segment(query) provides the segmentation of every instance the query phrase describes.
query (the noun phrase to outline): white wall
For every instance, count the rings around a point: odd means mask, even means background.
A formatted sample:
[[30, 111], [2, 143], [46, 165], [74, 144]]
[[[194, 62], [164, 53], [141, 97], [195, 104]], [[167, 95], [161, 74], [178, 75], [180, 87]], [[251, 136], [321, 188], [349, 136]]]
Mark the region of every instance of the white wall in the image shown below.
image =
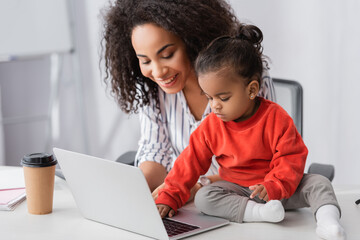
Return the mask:
[[[357, 13], [360, 8], [360, 2], [356, 0], [309, 0], [297, 1], [275, 0], [270, 1], [264, 0], [230, 0], [240, 19], [256, 24], [263, 30], [265, 54], [272, 58], [271, 75], [275, 77], [298, 80], [304, 87], [304, 139], [309, 149], [308, 167], [310, 162], [329, 163], [336, 166], [334, 184], [359, 184], [358, 173], [360, 166], [357, 149], [360, 145], [358, 138], [360, 131], [360, 112], [357, 102], [356, 90], [360, 88], [360, 81], [357, 68], [360, 64], [360, 29], [357, 25], [360, 21], [360, 17]], [[100, 29], [99, 10], [109, 1], [103, 0], [73, 0], [74, 13], [73, 26], [75, 30], [75, 59], [67, 56], [64, 61], [63, 81], [60, 89], [61, 105], [61, 125], [60, 138], [53, 143], [58, 146], [110, 159], [116, 159], [122, 152], [136, 148], [139, 135], [137, 116], [130, 118], [121, 112], [101, 81], [99, 66], [99, 33]], [[32, 76], [28, 73], [15, 73], [17, 63], [0, 64], [0, 82], [2, 92], [6, 91], [4, 81], [19, 78], [17, 87], [26, 86], [19, 80]], [[39, 66], [34, 63], [20, 63], [19, 68], [33, 71], [37, 81], [32, 82], [40, 88], [48, 89], [47, 78], [41, 74], [49, 63], [45, 60]], [[83, 91], [85, 121], [80, 121], [77, 93], [78, 93], [74, 79], [80, 79]], [[14, 141], [6, 146], [7, 157], [15, 155], [9, 153], [17, 152], [17, 156], [23, 154], [21, 145], [29, 146], [29, 142]], [[3, 112], [7, 112], [11, 106], [3, 106]], [[82, 129], [84, 125], [87, 131], [84, 136]], [[11, 88], [16, 92], [16, 87]]]
[[99, 69], [100, 44], [102, 27], [101, 18], [101, 9], [109, 2], [105, 0], [83, 0], [81, 1], [74, 1], [74, 12], [76, 44], [78, 51], [80, 63], [80, 69], [83, 85], [85, 98], [84, 102], [86, 109], [86, 121], [88, 132], [88, 148], [86, 152], [93, 155], [103, 157], [114, 160], [123, 153], [130, 150], [136, 150], [139, 137], [138, 120], [136, 115], [129, 116], [121, 112], [102, 80], [104, 74]]
[[136, 149], [139, 136], [137, 116], [128, 116], [121, 112], [106, 89], [100, 76], [99, 63], [100, 29], [99, 10], [109, 1], [85, 0], [69, 1], [71, 20], [71, 26], [73, 30], [74, 54], [65, 53], [60, 56], [62, 61], [59, 78], [60, 82], [57, 93], [60, 101], [59, 122], [59, 135], [55, 137], [50, 145], [46, 143], [49, 123], [47, 114], [50, 101], [50, 56], [32, 58], [25, 60], [9, 62], [0, 62], [0, 78], [2, 113], [4, 119], [0, 119], [4, 125], [5, 153], [5, 158], [0, 157], [0, 164], [13, 165], [19, 165], [21, 157], [27, 153], [49, 151], [54, 146], [85, 153], [113, 160], [126, 151]]
[[[72, 140], [73, 134], [71, 130], [74, 124], [73, 119], [79, 111], [75, 111], [69, 118], [68, 113], [72, 109], [76, 108], [76, 98], [71, 100], [67, 97], [62, 97], [63, 124], [67, 116], [67, 122], [63, 125], [62, 129], [65, 133], [57, 143], [57, 146], [82, 152], [107, 159], [114, 160], [123, 153], [130, 150], [136, 150], [139, 136], [137, 115], [129, 116], [121, 112], [114, 100], [111, 96], [102, 79], [104, 75], [99, 68], [100, 45], [102, 24], [100, 11], [108, 1], [88, 0], [82, 0], [80, 1], [72, 1], [71, 10], [72, 8], [75, 49], [75, 68], [73, 75], [81, 80], [81, 87], [83, 96], [82, 103], [84, 107], [83, 112], [84, 116], [83, 120], [78, 127], [82, 128], [84, 124], [86, 132], [78, 132], [85, 135], [79, 137], [83, 144], [74, 148], [76, 143]], [[76, 95], [76, 86], [73, 86], [73, 90]]]

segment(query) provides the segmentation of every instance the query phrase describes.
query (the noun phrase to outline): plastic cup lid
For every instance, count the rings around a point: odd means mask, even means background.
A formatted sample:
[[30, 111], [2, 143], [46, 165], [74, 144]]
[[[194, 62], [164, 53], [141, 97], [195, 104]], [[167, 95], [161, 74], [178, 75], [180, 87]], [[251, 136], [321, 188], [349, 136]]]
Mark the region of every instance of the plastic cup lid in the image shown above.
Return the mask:
[[45, 167], [52, 166], [57, 164], [57, 160], [55, 158], [52, 154], [44, 153], [31, 153], [33, 154], [28, 154], [23, 157], [21, 161], [21, 165], [27, 167]]

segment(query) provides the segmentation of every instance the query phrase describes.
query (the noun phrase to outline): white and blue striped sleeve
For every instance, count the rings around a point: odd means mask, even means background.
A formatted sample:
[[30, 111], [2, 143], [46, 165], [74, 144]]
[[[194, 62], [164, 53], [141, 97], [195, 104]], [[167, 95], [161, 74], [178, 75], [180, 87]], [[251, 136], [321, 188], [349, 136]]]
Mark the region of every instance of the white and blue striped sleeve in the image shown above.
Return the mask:
[[156, 107], [155, 101], [151, 101], [150, 105], [144, 107], [139, 111], [140, 127], [141, 137], [139, 141], [139, 147], [136, 155], [135, 162], [135, 166], [139, 166], [142, 162], [149, 161], [153, 161], [162, 164], [168, 171], [171, 169], [173, 160], [172, 155], [172, 147], [170, 142], [169, 137], [167, 126], [167, 120], [161, 115]]

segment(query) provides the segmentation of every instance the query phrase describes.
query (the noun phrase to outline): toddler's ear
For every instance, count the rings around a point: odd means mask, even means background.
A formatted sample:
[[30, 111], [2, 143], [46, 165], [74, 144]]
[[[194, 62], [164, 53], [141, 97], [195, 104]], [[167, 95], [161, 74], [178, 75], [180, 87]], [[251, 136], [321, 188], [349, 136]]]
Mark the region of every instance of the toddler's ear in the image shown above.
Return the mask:
[[258, 81], [255, 79], [253, 79], [248, 85], [249, 98], [252, 100], [255, 99], [255, 98], [258, 94], [260, 86], [259, 85]]

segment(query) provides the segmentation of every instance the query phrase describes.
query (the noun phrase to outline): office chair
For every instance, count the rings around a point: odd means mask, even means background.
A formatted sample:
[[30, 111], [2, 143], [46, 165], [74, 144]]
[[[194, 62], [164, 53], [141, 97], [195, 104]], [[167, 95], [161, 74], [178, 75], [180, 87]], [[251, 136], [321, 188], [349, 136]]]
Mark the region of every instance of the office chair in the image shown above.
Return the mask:
[[[273, 78], [274, 87], [275, 87], [276, 102], [284, 108], [289, 114], [293, 119], [298, 131], [303, 138], [303, 91], [302, 87], [300, 83], [296, 81], [276, 78]], [[331, 181], [333, 180], [334, 176], [335, 170], [333, 165], [327, 164], [312, 163], [308, 169], [308, 173], [314, 173], [322, 175], [326, 177]]]
[[[273, 81], [275, 89], [276, 102], [282, 106], [289, 114], [293, 119], [299, 133], [303, 137], [303, 90], [301, 84], [297, 81], [281, 79], [277, 78], [273, 78]], [[308, 173], [316, 173], [327, 177], [331, 182], [334, 177], [334, 166], [329, 164], [312, 163], [308, 169]], [[136, 151], [128, 151], [123, 154], [116, 159], [116, 162], [119, 162], [131, 165], [134, 165]]]
[[137, 152], [135, 151], [128, 151], [124, 153], [118, 157], [115, 161], [118, 162], [123, 163], [134, 166], [135, 158]]
[[303, 89], [300, 83], [296, 81], [288, 80], [283, 79], [273, 78], [273, 81], [275, 90], [275, 94], [276, 98], [275, 101], [285, 109], [293, 119], [297, 129], [301, 136], [303, 136]]

